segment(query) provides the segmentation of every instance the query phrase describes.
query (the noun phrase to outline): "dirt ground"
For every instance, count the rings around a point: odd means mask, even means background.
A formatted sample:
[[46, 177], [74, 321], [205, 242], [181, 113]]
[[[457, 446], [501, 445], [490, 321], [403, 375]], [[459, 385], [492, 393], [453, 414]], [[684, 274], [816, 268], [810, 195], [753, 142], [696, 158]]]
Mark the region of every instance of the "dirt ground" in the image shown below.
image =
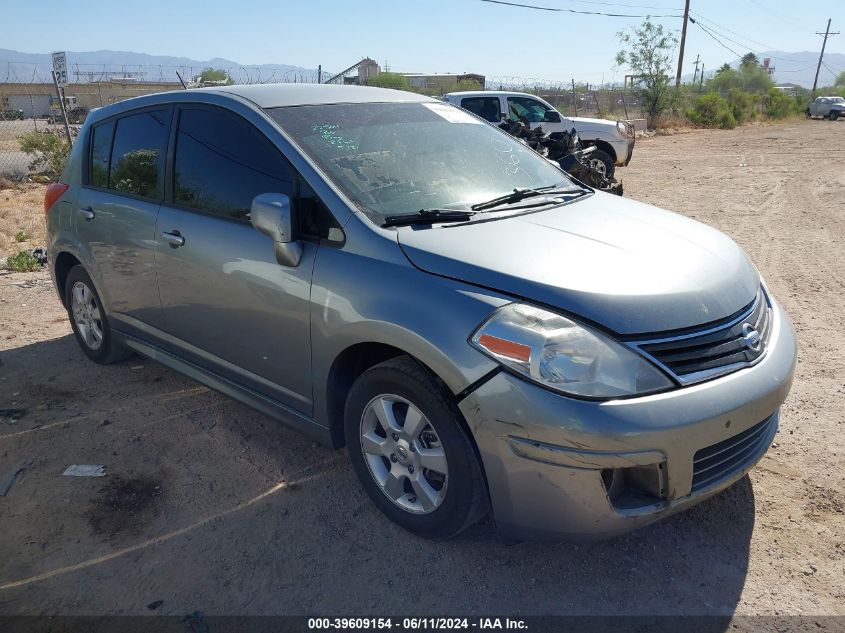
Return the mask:
[[[107, 368], [90, 363], [77, 348], [46, 273], [0, 275], [0, 409], [0, 477], [24, 467], [0, 508], [0, 614], [150, 614], [153, 602], [162, 601], [154, 612], [169, 614], [385, 614], [584, 614], [845, 615], [845, 216], [844, 123], [813, 121], [651, 138], [638, 143], [631, 167], [619, 170], [628, 196], [669, 208], [720, 228], [745, 248], [794, 322], [801, 345], [795, 385], [785, 405], [775, 445], [751, 475], [709, 502], [636, 533], [592, 545], [533, 543], [503, 546], [488, 521], [448, 542], [428, 542], [409, 535], [380, 516], [358, 486], [345, 453], [329, 451], [253, 411], [151, 361], [137, 357]], [[105, 478], [61, 477], [68, 464], [104, 464]], [[41, 219], [40, 201], [23, 194], [33, 218]]]

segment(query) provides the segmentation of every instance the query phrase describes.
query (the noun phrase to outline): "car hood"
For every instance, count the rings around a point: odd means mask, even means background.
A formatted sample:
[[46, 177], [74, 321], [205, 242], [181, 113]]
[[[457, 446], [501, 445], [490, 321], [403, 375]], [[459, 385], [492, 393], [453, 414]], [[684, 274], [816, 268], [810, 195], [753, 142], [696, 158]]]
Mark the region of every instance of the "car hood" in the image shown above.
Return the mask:
[[604, 119], [600, 119], [580, 117], [567, 117], [574, 125], [577, 131], [584, 129], [601, 129], [616, 130], [616, 121], [612, 121]]
[[398, 242], [413, 265], [430, 273], [478, 285], [557, 308], [585, 318], [621, 334], [653, 333], [697, 326], [729, 316], [751, 303], [760, 287], [759, 275], [742, 250], [727, 236], [703, 224], [651, 206], [604, 193], [598, 193], [555, 209], [460, 225], [441, 225], [436, 228], [409, 227], [398, 230]]

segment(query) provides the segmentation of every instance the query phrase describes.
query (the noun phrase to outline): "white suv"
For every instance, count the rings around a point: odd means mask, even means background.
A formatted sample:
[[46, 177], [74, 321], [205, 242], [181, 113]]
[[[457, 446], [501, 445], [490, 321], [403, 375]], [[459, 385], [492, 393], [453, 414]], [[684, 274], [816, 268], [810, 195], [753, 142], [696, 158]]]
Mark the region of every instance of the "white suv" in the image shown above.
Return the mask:
[[598, 148], [591, 155], [591, 160], [596, 168], [609, 177], [613, 176], [616, 166], [626, 166], [631, 160], [635, 142], [633, 125], [626, 121], [612, 121], [601, 119], [563, 116], [552, 106], [537, 96], [525, 93], [501, 91], [473, 91], [469, 92], [455, 92], [444, 95], [444, 100], [463, 108], [492, 123], [498, 124], [507, 119], [516, 120], [526, 117], [532, 128], [542, 125], [544, 131], [549, 133], [567, 131], [575, 128], [583, 145]]

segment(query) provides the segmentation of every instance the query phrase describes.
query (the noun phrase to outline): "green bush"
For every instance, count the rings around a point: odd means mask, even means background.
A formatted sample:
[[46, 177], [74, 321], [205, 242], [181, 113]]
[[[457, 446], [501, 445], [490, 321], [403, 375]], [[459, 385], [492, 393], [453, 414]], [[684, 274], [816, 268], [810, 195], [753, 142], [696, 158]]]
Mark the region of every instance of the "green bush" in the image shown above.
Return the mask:
[[60, 176], [64, 168], [69, 152], [68, 143], [55, 133], [46, 131], [44, 132], [30, 132], [23, 134], [20, 138], [20, 145], [21, 151], [31, 155], [30, 169], [42, 171], [54, 178]]
[[727, 101], [737, 124], [741, 124], [756, 118], [757, 113], [756, 109], [757, 99], [753, 94], [735, 88], [731, 88], [728, 93]]
[[764, 106], [767, 117], [775, 119], [780, 119], [785, 118], [800, 112], [800, 108], [796, 99], [774, 88], [772, 88], [765, 97], [764, 102]]
[[16, 272], [30, 272], [40, 269], [40, 264], [38, 259], [29, 251], [20, 251], [17, 255], [10, 256], [7, 260], [6, 267], [10, 270]]
[[367, 85], [370, 86], [403, 90], [410, 90], [411, 88], [408, 78], [400, 73], [388, 72], [381, 72], [374, 76], [367, 79]]
[[718, 94], [714, 93], [709, 93], [700, 96], [696, 99], [692, 108], [688, 111], [687, 115], [691, 122], [701, 127], [731, 129], [735, 127], [737, 123], [735, 118], [727, 101]]
[[29, 238], [28, 237], [27, 233], [23, 230], [22, 229], [17, 231], [14, 237], [15, 241], [19, 243], [25, 241]]

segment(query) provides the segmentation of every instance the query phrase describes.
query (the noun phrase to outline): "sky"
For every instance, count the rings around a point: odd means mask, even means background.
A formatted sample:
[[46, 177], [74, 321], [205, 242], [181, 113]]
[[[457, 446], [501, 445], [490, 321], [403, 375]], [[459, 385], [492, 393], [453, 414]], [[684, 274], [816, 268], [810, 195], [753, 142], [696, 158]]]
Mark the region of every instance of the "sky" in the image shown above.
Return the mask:
[[[478, 72], [490, 78], [514, 77], [598, 83], [622, 80], [626, 70], [613, 65], [618, 46], [617, 32], [643, 22], [643, 17], [614, 17], [533, 10], [475, 0], [385, 0], [266, 2], [243, 0], [222, 3], [218, 0], [89, 0], [70, 9], [61, 0], [39, 0], [35, 18], [27, 2], [8, 2], [3, 9], [0, 46], [26, 52], [119, 50], [188, 57], [201, 60], [222, 57], [246, 65], [276, 63], [339, 71], [367, 55], [391, 70], [403, 72]], [[690, 11], [721, 41], [721, 45], [695, 23], [688, 26], [684, 73], [692, 72], [698, 54], [707, 69], [714, 69], [750, 50], [819, 51], [822, 38], [814, 33], [824, 30], [828, 17], [833, 19], [831, 30], [844, 32], [828, 40], [827, 51], [845, 53], [845, 2], [825, 0], [690, 0]], [[511, 0], [544, 7], [646, 16], [682, 16], [684, 0]], [[681, 17], [656, 17], [652, 19], [680, 32]], [[778, 71], [797, 67], [782, 64]]]

